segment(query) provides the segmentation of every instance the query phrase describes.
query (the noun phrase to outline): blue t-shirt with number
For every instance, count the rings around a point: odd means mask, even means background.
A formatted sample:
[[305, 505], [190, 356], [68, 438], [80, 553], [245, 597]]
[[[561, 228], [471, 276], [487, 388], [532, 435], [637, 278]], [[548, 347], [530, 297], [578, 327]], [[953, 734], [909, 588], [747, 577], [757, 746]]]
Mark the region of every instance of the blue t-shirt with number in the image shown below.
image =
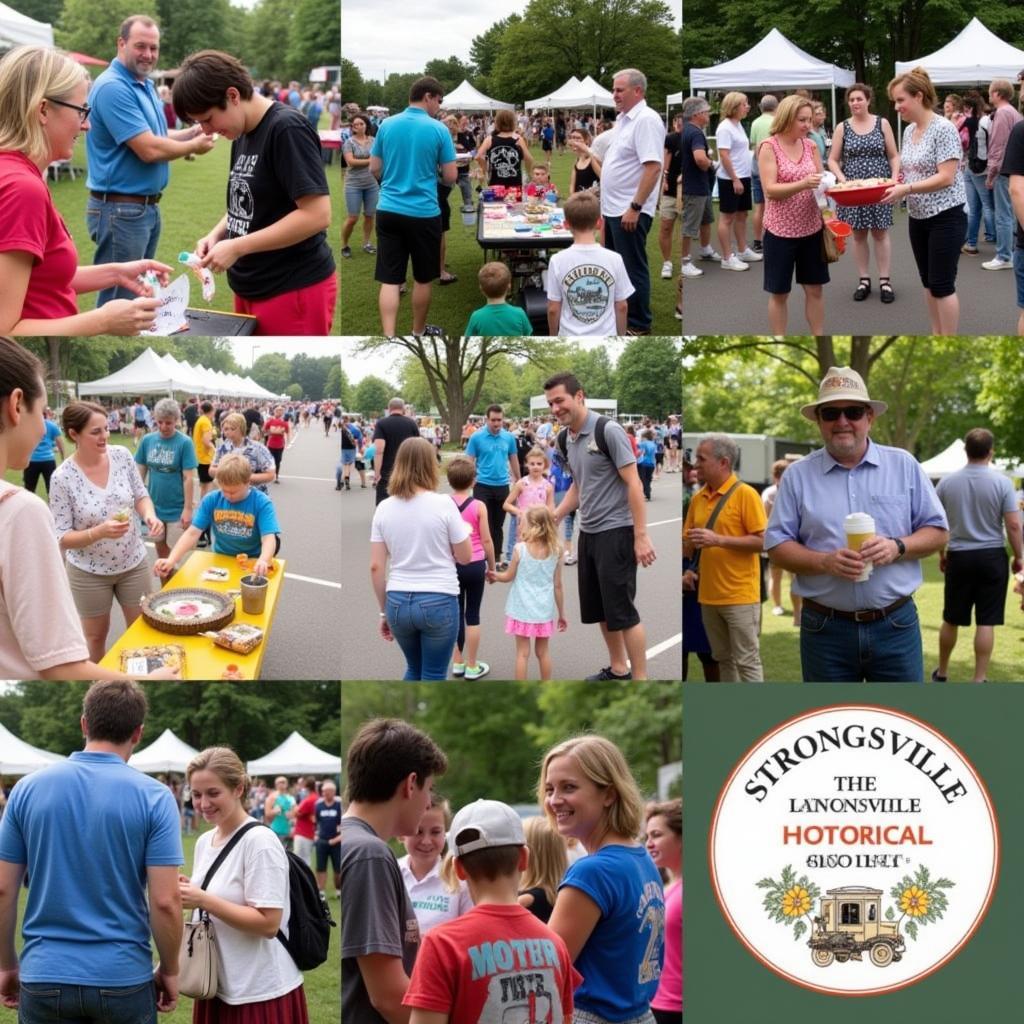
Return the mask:
[[183, 472], [196, 469], [197, 463], [194, 445], [191, 440], [178, 430], [170, 438], [165, 440], [159, 433], [148, 433], [141, 441], [135, 455], [135, 461], [148, 469], [146, 485], [153, 502], [157, 517], [164, 522], [173, 522], [180, 518], [184, 510]]
[[573, 965], [585, 978], [574, 997], [575, 1006], [612, 1022], [629, 1020], [644, 1015], [658, 987], [664, 955], [665, 902], [661, 879], [646, 849], [612, 844], [601, 848], [571, 865], [559, 888], [571, 887], [580, 890], [598, 906], [601, 916]]
[[248, 494], [240, 502], [231, 503], [220, 490], [209, 493], [202, 501], [193, 518], [193, 526], [202, 531], [211, 529], [215, 553], [233, 556], [243, 554], [253, 557], [260, 557], [262, 538], [268, 534], [277, 534], [281, 532], [272, 501], [268, 496], [250, 487]]
[[184, 863], [177, 805], [168, 787], [128, 766], [118, 754], [80, 750], [64, 761], [24, 777], [14, 788], [0, 826], [0, 860], [25, 867], [30, 878], [23, 928], [24, 944], [21, 954], [20, 981], [108, 988], [138, 986], [153, 980], [147, 900], [147, 867], [178, 867]]
[[336, 798], [329, 806], [322, 798], [315, 803], [314, 814], [316, 826], [316, 839], [320, 842], [325, 842], [337, 836], [340, 831], [341, 809], [341, 802]]

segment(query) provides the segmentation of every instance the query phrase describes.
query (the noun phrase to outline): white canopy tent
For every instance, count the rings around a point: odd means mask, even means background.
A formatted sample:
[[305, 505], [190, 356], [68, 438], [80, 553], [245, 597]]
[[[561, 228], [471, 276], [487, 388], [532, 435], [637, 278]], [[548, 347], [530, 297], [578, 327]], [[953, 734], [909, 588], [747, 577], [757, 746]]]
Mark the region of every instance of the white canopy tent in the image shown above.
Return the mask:
[[[965, 467], [968, 462], [963, 439], [957, 438], [946, 449], [920, 464], [927, 476], [933, 479], [945, 477]], [[992, 469], [1011, 478], [1024, 476], [1024, 465], [1016, 464], [1011, 460], [995, 458], [991, 465]]]
[[854, 83], [855, 77], [853, 72], [821, 60], [800, 49], [774, 27], [761, 41], [741, 55], [729, 61], [708, 68], [692, 68], [690, 72], [691, 90], [705, 89], [710, 90], [749, 89], [763, 92], [775, 89], [830, 89], [832, 100], [832, 124], [836, 124], [836, 86], [847, 87]]
[[0, 51], [6, 48], [7, 43], [11, 46], [29, 44], [53, 48], [54, 44], [53, 29], [50, 24], [37, 21], [0, 2]]
[[526, 110], [552, 108], [559, 105], [559, 100], [562, 96], [567, 95], [578, 89], [581, 84], [579, 80], [574, 74], [560, 87], [548, 95], [527, 101], [524, 105]]
[[681, 105], [683, 102], [683, 93], [681, 91], [677, 93], [666, 96], [666, 123], [669, 124], [669, 111], [671, 106], [676, 105]]
[[514, 104], [495, 100], [483, 94], [468, 82], [468, 80], [464, 80], [458, 87], [444, 97], [444, 109], [449, 110], [472, 111], [491, 111], [501, 109], [515, 110]]
[[188, 764], [198, 751], [177, 737], [169, 727], [149, 746], [133, 754], [128, 761], [128, 765], [146, 774], [173, 772], [184, 774]]
[[250, 776], [294, 775], [299, 774], [323, 774], [338, 775], [341, 771], [341, 758], [318, 748], [294, 730], [282, 744], [264, 756], [248, 762], [247, 771]]
[[614, 99], [611, 93], [596, 81], [588, 74], [582, 81], [578, 81], [574, 76], [555, 92], [538, 100], [527, 101], [526, 109], [570, 109], [590, 107], [595, 115], [597, 107], [614, 108]]
[[22, 776], [64, 760], [63, 756], [33, 746], [20, 739], [0, 722], [0, 776]]
[[1003, 40], [988, 29], [976, 16], [965, 27], [954, 39], [933, 53], [910, 60], [894, 62], [896, 74], [902, 74], [918, 66], [924, 67], [935, 85], [986, 85], [994, 79], [1003, 78], [1015, 81], [1018, 73], [1024, 66], [1024, 51]]

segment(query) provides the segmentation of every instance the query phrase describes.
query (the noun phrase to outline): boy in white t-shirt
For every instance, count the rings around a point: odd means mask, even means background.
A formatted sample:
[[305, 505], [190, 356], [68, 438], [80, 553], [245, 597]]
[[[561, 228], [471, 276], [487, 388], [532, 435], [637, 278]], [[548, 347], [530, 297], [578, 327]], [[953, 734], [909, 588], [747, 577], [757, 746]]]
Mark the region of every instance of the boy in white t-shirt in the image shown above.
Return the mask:
[[573, 194], [565, 203], [565, 220], [573, 235], [573, 246], [551, 256], [547, 271], [548, 331], [553, 336], [620, 336], [626, 333], [627, 299], [635, 291], [619, 254], [600, 245], [593, 239], [600, 222], [600, 203], [590, 190]]

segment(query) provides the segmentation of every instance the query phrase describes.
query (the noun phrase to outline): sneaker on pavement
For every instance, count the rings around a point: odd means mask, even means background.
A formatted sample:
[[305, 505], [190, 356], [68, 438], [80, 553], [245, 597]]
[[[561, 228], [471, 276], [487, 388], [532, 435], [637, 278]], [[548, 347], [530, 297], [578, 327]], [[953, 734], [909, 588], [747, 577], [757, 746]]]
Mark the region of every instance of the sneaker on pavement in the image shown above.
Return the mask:
[[983, 269], [996, 271], [994, 270], [1012, 269], [1012, 262], [1007, 260], [1002, 259], [997, 256], [991, 260], [983, 262], [981, 265]]
[[622, 675], [617, 674], [612, 671], [610, 666], [606, 666], [597, 674], [585, 677], [586, 681], [632, 680], [632, 673], [629, 671]]
[[688, 260], [683, 262], [681, 268], [682, 277], [695, 278], [703, 275], [705, 271], [693, 265], [692, 261]]
[[674, 317], [681, 321], [683, 317], [683, 312], [681, 307], [677, 306], [674, 311]]
[[661, 279], [671, 279], [673, 271], [673, 264], [671, 260], [667, 260], [663, 262], [661, 270]]
[[710, 247], [706, 249], [701, 249], [699, 256], [700, 260], [711, 261], [722, 261], [722, 255]]
[[763, 254], [755, 251], [748, 246], [743, 252], [737, 254], [740, 259], [747, 262], [758, 262], [763, 260]]
[[726, 258], [722, 259], [720, 265], [722, 269], [734, 271], [744, 271], [749, 269], [748, 263], [743, 261], [738, 255], [734, 254]]
[[763, 253], [763, 245], [762, 241], [756, 239], [752, 241], [751, 246], [754, 252], [759, 253]]
[[452, 675], [458, 677], [464, 676], [466, 669], [466, 663], [453, 662], [451, 669]]
[[490, 669], [490, 665], [480, 660], [475, 667], [467, 666], [465, 668], [464, 675], [465, 679], [470, 680], [478, 679], [489, 673]]

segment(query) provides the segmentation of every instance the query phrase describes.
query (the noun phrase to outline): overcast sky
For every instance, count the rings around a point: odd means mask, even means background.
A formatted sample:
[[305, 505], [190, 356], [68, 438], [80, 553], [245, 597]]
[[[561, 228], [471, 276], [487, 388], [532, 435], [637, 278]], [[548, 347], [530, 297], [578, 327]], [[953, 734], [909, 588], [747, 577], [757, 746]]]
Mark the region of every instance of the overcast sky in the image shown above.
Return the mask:
[[[408, 0], [342, 0], [342, 54], [359, 68], [364, 78], [383, 81], [388, 73], [420, 72], [429, 59], [456, 56], [465, 62], [470, 61], [470, 47], [474, 37], [483, 33], [495, 22], [513, 13], [524, 13], [529, 0], [507, 0], [495, 6], [475, 0], [448, 0], [413, 11]], [[674, 24], [681, 25], [682, 0], [665, 0], [675, 8]]]
[[313, 356], [338, 355], [342, 352], [343, 344], [340, 338], [268, 338], [264, 337], [257, 340], [246, 338], [234, 338], [229, 340], [235, 359], [244, 370], [248, 370], [256, 359], [267, 353], [279, 352], [291, 359], [295, 354], [303, 353]]

